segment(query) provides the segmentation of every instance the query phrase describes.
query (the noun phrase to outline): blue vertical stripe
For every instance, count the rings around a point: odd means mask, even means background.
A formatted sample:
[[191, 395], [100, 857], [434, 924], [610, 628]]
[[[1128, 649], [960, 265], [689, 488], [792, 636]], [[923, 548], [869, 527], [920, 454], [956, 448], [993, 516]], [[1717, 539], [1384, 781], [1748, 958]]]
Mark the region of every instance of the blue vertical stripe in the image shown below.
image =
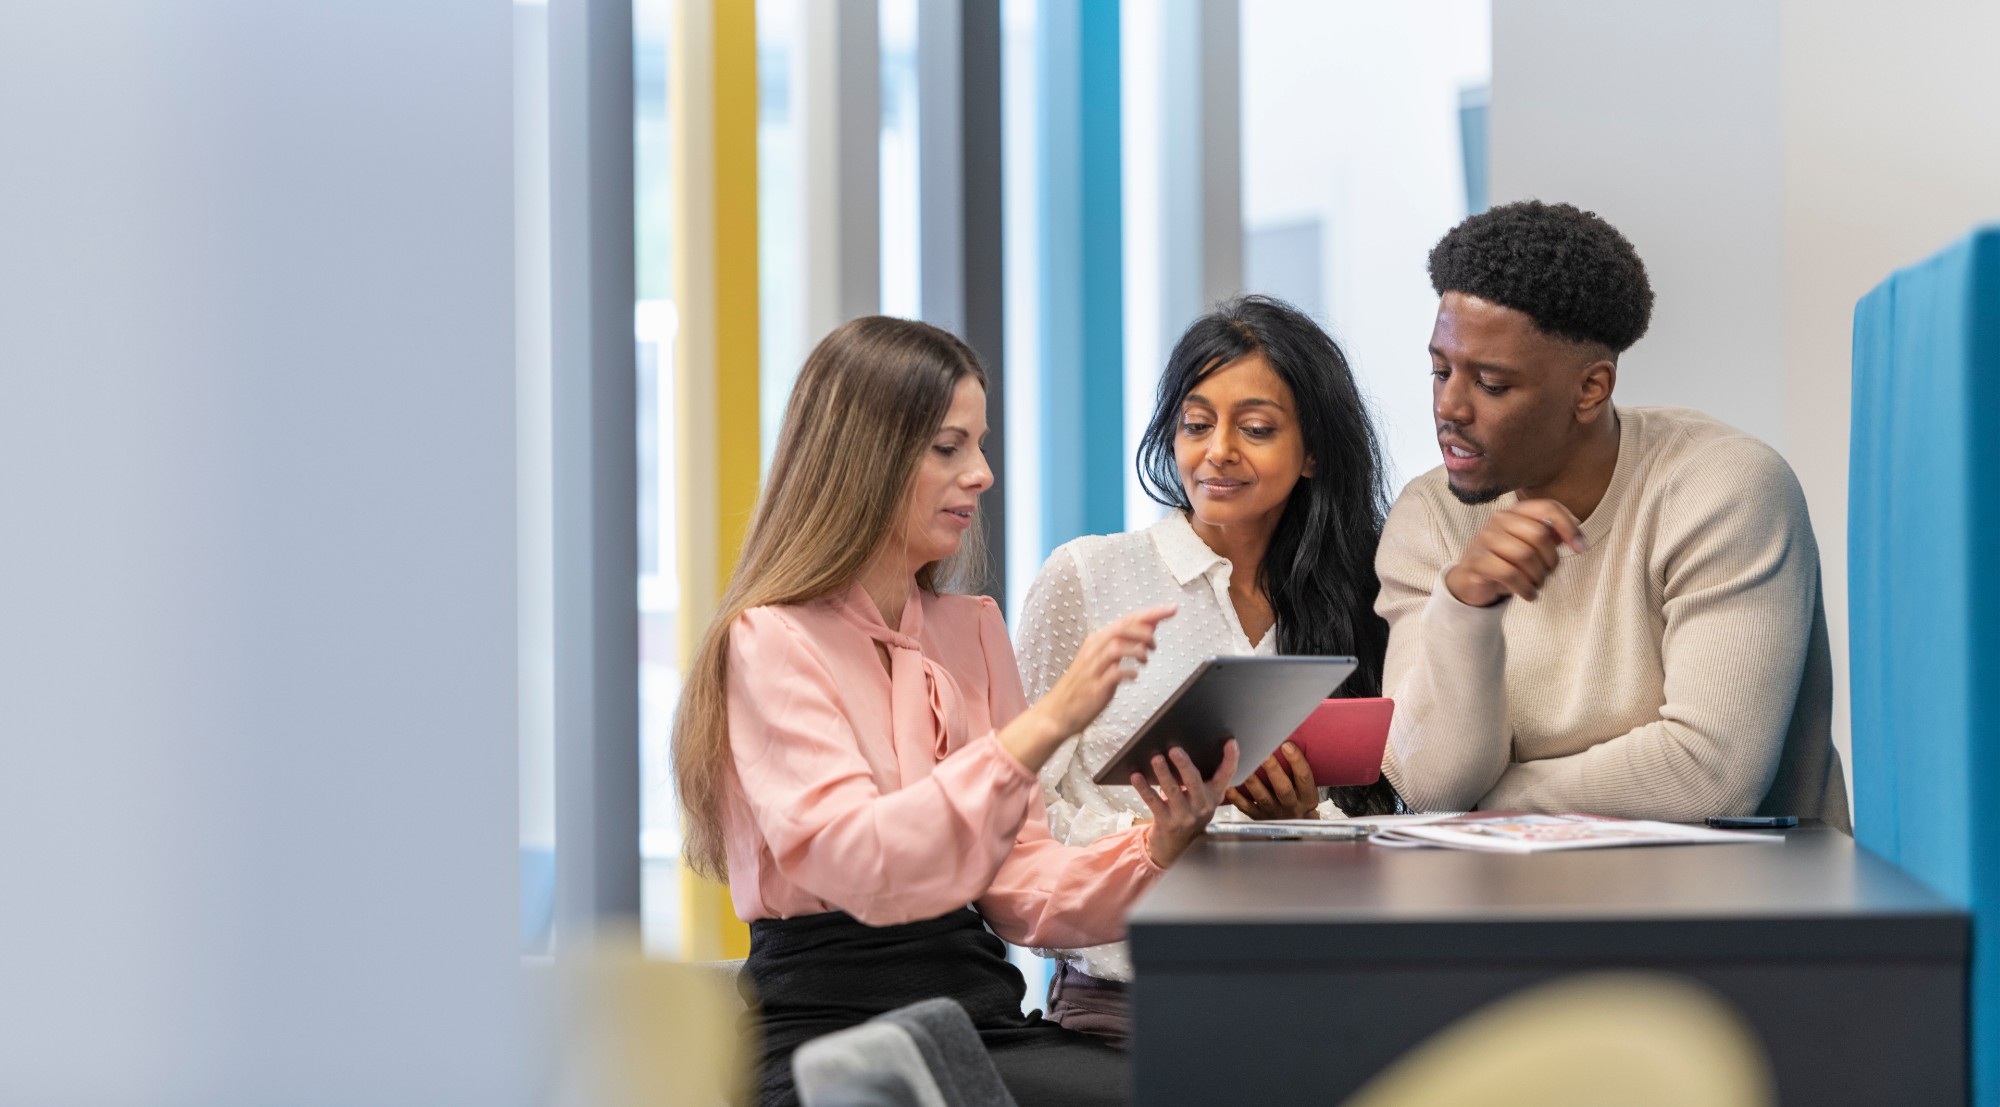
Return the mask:
[[1082, 534], [1114, 532], [1123, 528], [1123, 473], [1129, 449], [1123, 439], [1122, 397], [1123, 347], [1121, 109], [1119, 0], [1053, 0], [1043, 5], [1038, 22], [1040, 85], [1041, 314], [1040, 409], [1043, 450], [1041, 520], [1044, 551]]

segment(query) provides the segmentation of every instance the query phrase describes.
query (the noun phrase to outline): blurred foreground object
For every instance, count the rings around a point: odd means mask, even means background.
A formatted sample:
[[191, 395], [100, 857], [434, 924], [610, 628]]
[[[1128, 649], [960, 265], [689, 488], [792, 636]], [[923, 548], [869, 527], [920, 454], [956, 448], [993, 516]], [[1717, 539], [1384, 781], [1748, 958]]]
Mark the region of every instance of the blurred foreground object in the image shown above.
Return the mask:
[[1769, 1107], [1777, 1102], [1769, 1066], [1747, 1025], [1727, 1004], [1700, 986], [1669, 976], [1613, 973], [1573, 977], [1523, 990], [1459, 1021], [1398, 1061], [1349, 1100], [1344, 1107], [1433, 1107], [1477, 1103], [1485, 1107], [1564, 1107], [1615, 1103], [1627, 1107]]
[[560, 962], [562, 1032], [554, 1101], [559, 1107], [720, 1107], [744, 1101], [747, 1086], [747, 1059], [754, 1054], [739, 1021], [744, 1005], [735, 993], [732, 975], [709, 967], [646, 959], [635, 936], [626, 942], [601, 942], [592, 953], [564, 956]]

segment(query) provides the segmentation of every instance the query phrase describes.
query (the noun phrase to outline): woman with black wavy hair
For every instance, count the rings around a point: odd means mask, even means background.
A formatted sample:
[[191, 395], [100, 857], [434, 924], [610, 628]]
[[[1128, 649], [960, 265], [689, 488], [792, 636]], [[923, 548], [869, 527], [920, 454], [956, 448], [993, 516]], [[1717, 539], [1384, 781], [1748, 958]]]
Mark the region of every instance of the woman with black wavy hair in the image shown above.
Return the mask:
[[[1076, 539], [1053, 552], [1028, 594], [1016, 641], [1030, 698], [1053, 686], [1087, 633], [1134, 606], [1174, 602], [1180, 611], [1157, 632], [1157, 651], [1139, 678], [1121, 688], [1095, 723], [1056, 752], [1041, 771], [1052, 831], [1062, 841], [1081, 845], [1144, 820], [1146, 812], [1131, 789], [1099, 787], [1090, 778], [1204, 658], [1231, 654], [1353, 655], [1360, 665], [1338, 694], [1353, 697], [1380, 695], [1388, 626], [1373, 611], [1378, 585], [1373, 561], [1386, 510], [1380, 451], [1367, 409], [1341, 349], [1315, 322], [1288, 304], [1270, 297], [1246, 296], [1225, 303], [1190, 326], [1172, 350], [1136, 460], [1142, 484], [1168, 514], [1146, 530]], [[1124, 991], [1132, 966], [1123, 943], [1086, 949], [1045, 951], [1060, 960], [1050, 995], [1051, 1019], [1122, 1045], [1128, 1025]], [[1324, 808], [1302, 755], [1288, 743], [1263, 766], [1268, 788], [1256, 775], [1227, 797], [1244, 814], [1259, 818], [1392, 813], [1399, 803], [1388, 783], [1333, 790]]]

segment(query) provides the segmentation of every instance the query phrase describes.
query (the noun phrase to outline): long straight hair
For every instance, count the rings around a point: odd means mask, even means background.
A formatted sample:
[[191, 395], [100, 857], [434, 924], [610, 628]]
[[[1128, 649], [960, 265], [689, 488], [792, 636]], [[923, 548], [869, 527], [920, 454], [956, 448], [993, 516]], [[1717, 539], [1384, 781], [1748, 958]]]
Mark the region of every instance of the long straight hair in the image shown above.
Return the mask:
[[[908, 497], [924, 453], [939, 430], [959, 382], [969, 378], [986, 385], [986, 375], [975, 353], [954, 335], [922, 322], [873, 315], [846, 323], [825, 337], [806, 359], [789, 400], [770, 471], [760, 494], [734, 573], [687, 669], [673, 728], [672, 761], [676, 789], [685, 817], [684, 859], [696, 872], [719, 879], [726, 875], [722, 796], [730, 771], [726, 689], [731, 627], [752, 607], [808, 603], [847, 591], [890, 544], [908, 539], [900, 531]], [[982, 527], [972, 527], [954, 557], [921, 567], [916, 582], [927, 591], [969, 585], [983, 564]]]
[[[1341, 348], [1309, 317], [1276, 298], [1252, 295], [1225, 302], [1193, 323], [1175, 345], [1160, 382], [1156, 408], [1138, 449], [1139, 480], [1154, 501], [1189, 514], [1192, 508], [1176, 462], [1174, 444], [1185, 399], [1203, 377], [1245, 357], [1259, 353], [1292, 392], [1307, 456], [1314, 461], [1314, 475], [1300, 479], [1288, 498], [1255, 579], [1275, 613], [1280, 653], [1355, 656], [1360, 665], [1337, 693], [1343, 697], [1380, 696], [1389, 628], [1372, 610], [1380, 586], [1373, 564], [1387, 510], [1380, 448], [1365, 404]], [[1351, 814], [1384, 814], [1399, 808], [1394, 789], [1383, 779], [1369, 786], [1331, 788], [1336, 803]]]

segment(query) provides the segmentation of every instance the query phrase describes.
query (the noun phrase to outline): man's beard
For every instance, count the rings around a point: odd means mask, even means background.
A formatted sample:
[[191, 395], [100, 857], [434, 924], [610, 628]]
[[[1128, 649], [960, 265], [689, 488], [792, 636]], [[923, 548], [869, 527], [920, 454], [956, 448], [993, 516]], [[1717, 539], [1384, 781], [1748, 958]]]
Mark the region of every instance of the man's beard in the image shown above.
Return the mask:
[[1453, 497], [1464, 505], [1478, 505], [1490, 503], [1506, 493], [1507, 489], [1498, 486], [1467, 490], [1461, 488], [1447, 479], [1447, 486]]

